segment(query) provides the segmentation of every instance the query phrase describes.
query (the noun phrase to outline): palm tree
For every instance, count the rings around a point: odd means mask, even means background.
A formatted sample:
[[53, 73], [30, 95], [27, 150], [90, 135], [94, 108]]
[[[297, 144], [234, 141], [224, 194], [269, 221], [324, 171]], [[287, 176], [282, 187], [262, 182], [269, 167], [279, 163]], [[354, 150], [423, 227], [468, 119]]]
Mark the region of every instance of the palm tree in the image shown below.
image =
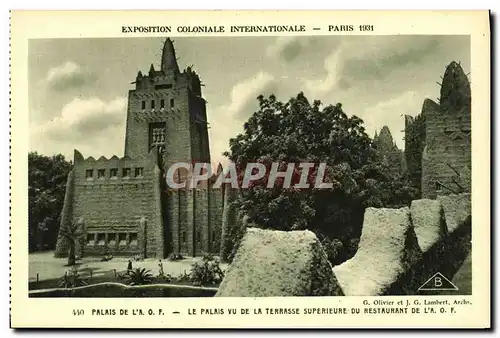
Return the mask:
[[146, 270], [145, 268], [136, 268], [136, 269], [129, 271], [126, 276], [127, 284], [132, 285], [142, 285], [149, 284], [151, 283], [153, 279], [153, 275], [151, 274], [150, 270]]
[[77, 222], [73, 222], [69, 223], [67, 227], [61, 227], [60, 234], [68, 244], [69, 249], [68, 250], [68, 266], [73, 266], [76, 262], [76, 245], [80, 240], [84, 234], [83, 229], [83, 222], [80, 218]]

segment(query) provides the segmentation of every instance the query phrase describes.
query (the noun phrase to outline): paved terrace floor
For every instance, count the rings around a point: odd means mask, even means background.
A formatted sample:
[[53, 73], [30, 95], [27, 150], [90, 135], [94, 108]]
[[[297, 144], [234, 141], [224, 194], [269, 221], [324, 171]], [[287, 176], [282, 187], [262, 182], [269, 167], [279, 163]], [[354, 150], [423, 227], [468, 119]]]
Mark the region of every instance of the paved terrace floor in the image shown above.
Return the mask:
[[[53, 250], [52, 252], [33, 253], [29, 255], [29, 281], [36, 281], [36, 277], [38, 272], [39, 280], [43, 280], [59, 278], [63, 276], [66, 270], [72, 268], [67, 266], [67, 258], [55, 258]], [[102, 262], [100, 257], [85, 257], [81, 260], [77, 261], [76, 267], [84, 277], [91, 274], [97, 276], [112, 273], [115, 268], [117, 272], [122, 272], [126, 270], [130, 258], [126, 257], [114, 257], [111, 261]], [[172, 275], [174, 277], [178, 276], [185, 272], [189, 273], [193, 263], [197, 261], [201, 261], [203, 257], [188, 257], [179, 261], [170, 261], [166, 259], [162, 259], [164, 273]], [[133, 268], [148, 268], [155, 277], [159, 272], [159, 259], [150, 258], [142, 261], [132, 261]], [[227, 264], [220, 264], [222, 270], [227, 269]]]

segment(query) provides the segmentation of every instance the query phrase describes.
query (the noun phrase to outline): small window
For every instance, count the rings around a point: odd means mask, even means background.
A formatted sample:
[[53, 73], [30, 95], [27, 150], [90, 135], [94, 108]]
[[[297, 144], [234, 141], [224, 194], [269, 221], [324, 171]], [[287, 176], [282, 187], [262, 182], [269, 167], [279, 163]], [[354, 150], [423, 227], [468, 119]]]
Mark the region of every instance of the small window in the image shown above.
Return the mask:
[[119, 234], [118, 245], [121, 246], [126, 246], [127, 244], [127, 234], [125, 233], [121, 233]]
[[94, 245], [95, 243], [95, 234], [91, 233], [92, 234], [87, 234], [87, 241], [86, 239], [87, 245]]
[[143, 175], [143, 168], [135, 168], [135, 177], [142, 177]]
[[164, 108], [165, 106], [165, 101], [166, 100], [162, 99], [160, 101], [160, 108]]
[[117, 242], [116, 241], [116, 234], [108, 234], [108, 245], [113, 246], [115, 246]]
[[105, 175], [105, 169], [98, 169], [98, 179], [104, 179]]
[[130, 233], [129, 242], [130, 245], [137, 245], [138, 240], [137, 239], [137, 233]]
[[117, 168], [114, 168], [110, 169], [110, 178], [112, 178], [116, 179], [118, 175], [118, 170]]
[[214, 229], [212, 232], [212, 240], [213, 242], [216, 241], [216, 232]]
[[183, 244], [187, 243], [187, 238], [186, 233], [184, 230], [182, 233], [182, 240]]
[[174, 98], [170, 99], [170, 107], [173, 108], [174, 106], [174, 99], [172, 99]]
[[93, 177], [93, 169], [89, 169], [87, 170], [86, 171], [86, 178], [87, 180], [91, 180]]
[[97, 235], [97, 245], [104, 246], [105, 244], [105, 234], [103, 233], [101, 233]]
[[141, 108], [142, 110], [146, 109], [146, 103], [147, 102], [143, 101], [141, 103]]
[[441, 183], [436, 181], [435, 184], [435, 190], [437, 191], [441, 191], [442, 189], [442, 185]]
[[196, 235], [197, 239], [196, 238], [197, 242], [197, 243], [201, 243], [202, 238], [201, 237], [201, 231], [197, 231]]
[[151, 103], [151, 109], [155, 109], [155, 100], [152, 100]]
[[125, 177], [123, 178], [130, 177], [131, 173], [131, 169], [129, 168], [123, 168], [122, 172], [122, 176]]

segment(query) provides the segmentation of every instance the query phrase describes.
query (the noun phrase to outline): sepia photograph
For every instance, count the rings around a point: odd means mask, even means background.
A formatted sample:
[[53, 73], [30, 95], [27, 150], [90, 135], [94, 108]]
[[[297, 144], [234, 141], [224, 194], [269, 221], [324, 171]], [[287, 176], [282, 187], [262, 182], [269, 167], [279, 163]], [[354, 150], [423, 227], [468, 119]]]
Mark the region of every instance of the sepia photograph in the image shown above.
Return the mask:
[[472, 295], [471, 124], [471, 39], [469, 35], [414, 35], [212, 36], [181, 37], [164, 34], [154, 37], [28, 39], [28, 47], [28, 195], [28, 225], [28, 239], [28, 298], [91, 297], [252, 297]]

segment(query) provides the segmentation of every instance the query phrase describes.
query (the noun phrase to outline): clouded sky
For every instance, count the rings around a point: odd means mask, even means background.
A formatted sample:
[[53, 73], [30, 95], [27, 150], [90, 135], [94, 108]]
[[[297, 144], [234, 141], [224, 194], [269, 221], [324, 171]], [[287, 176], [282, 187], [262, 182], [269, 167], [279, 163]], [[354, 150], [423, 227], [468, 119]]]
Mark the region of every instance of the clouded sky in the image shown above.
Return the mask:
[[[325, 104], [342, 103], [345, 113], [363, 118], [367, 130], [371, 136], [385, 124], [389, 127], [399, 147], [403, 149], [404, 114], [418, 115], [425, 97], [435, 100], [439, 95], [439, 82], [447, 64], [454, 60], [461, 63], [466, 73], [470, 71], [469, 36], [318, 36], [314, 37], [233, 37], [173, 38], [180, 69], [193, 65], [205, 86], [202, 90], [207, 103], [212, 160], [217, 163], [228, 146], [228, 139], [241, 132], [243, 123], [257, 108], [257, 95], [273, 93], [284, 102], [302, 90], [310, 100], [319, 99]], [[74, 148], [80, 150], [84, 156], [123, 156], [127, 97], [138, 70], [147, 73], [152, 62], [158, 70], [164, 38], [116, 38], [112, 39], [71, 39], [31, 40], [29, 46], [30, 149], [46, 155], [61, 153], [71, 160]]]

